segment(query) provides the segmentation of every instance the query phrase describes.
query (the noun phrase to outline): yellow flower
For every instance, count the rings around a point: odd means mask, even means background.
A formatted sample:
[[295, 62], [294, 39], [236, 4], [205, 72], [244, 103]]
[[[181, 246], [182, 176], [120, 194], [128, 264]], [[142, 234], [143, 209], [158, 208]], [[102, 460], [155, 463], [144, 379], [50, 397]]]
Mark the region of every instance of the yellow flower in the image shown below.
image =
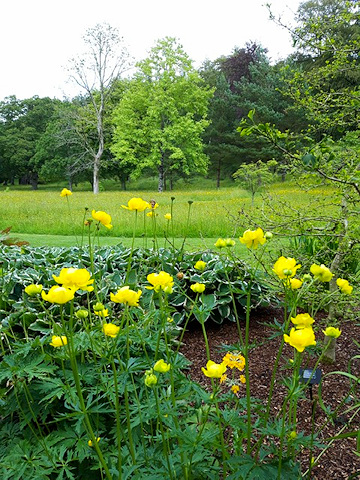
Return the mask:
[[239, 238], [240, 242], [244, 244], [249, 248], [257, 249], [259, 244], [262, 245], [266, 242], [266, 238], [264, 237], [264, 233], [262, 229], [261, 228], [257, 228], [257, 229], [253, 231], [249, 230], [246, 230], [243, 235], [243, 236]]
[[315, 336], [312, 328], [306, 328], [298, 329], [292, 328], [289, 335], [284, 334], [284, 341], [288, 343], [301, 353], [307, 346], [316, 345]]
[[295, 276], [296, 272], [301, 266], [301, 264], [296, 265], [296, 260], [293, 258], [287, 258], [283, 256], [281, 256], [275, 263], [273, 269], [273, 270], [280, 279], [284, 279], [288, 278], [293, 277]]
[[235, 394], [237, 394], [239, 392], [240, 388], [240, 386], [238, 385], [234, 385], [231, 387], [231, 391]]
[[98, 211], [92, 210], [92, 217], [99, 222], [104, 226], [109, 229], [113, 228], [113, 226], [111, 224], [111, 216], [103, 211]]
[[226, 247], [226, 242], [223, 238], [219, 238], [214, 245], [215, 247], [220, 249]]
[[217, 364], [211, 360], [209, 360], [206, 365], [206, 370], [203, 366], [202, 368], [202, 372], [203, 372], [205, 376], [212, 378], [221, 378], [222, 376], [226, 371], [226, 365], [222, 362], [221, 364]]
[[146, 386], [151, 387], [156, 385], [158, 380], [156, 375], [152, 373], [147, 373], [145, 376], [144, 382]]
[[149, 203], [145, 201], [141, 198], [133, 198], [128, 201], [128, 206], [122, 205], [122, 208], [127, 209], [133, 211], [143, 212], [146, 208], [150, 208]]
[[342, 293], [350, 295], [352, 292], [353, 291], [353, 287], [351, 285], [350, 286], [348, 281], [344, 279], [338, 278], [336, 281], [337, 285]]
[[153, 211], [151, 211], [145, 214], [149, 217], [152, 217], [156, 215]]
[[220, 384], [222, 384], [226, 382], [227, 378], [227, 374], [223, 374], [220, 378]]
[[196, 283], [190, 286], [191, 290], [196, 293], [203, 293], [205, 289], [205, 284], [200, 283], [196, 282]]
[[129, 286], [124, 286], [118, 290], [116, 294], [110, 293], [110, 300], [116, 303], [122, 303], [126, 305], [133, 306], [138, 306], [139, 304], [139, 299], [142, 293], [141, 289], [136, 292], [135, 291], [130, 289]]
[[314, 319], [307, 313], [303, 313], [305, 314], [299, 314], [295, 317], [290, 319], [293, 324], [294, 324], [297, 329], [309, 328], [314, 323]]
[[202, 271], [204, 270], [206, 266], [206, 262], [202, 261], [203, 260], [199, 260], [195, 263], [194, 268], [197, 270]]
[[228, 352], [223, 358], [223, 362], [227, 367], [232, 368], [230, 369], [236, 368], [241, 371], [244, 369], [245, 365], [245, 359], [241, 354]]
[[25, 291], [28, 295], [32, 297], [38, 295], [36, 294], [40, 294], [42, 290], [42, 285], [40, 284], [31, 284], [26, 287], [25, 286]]
[[166, 363], [163, 359], [159, 359], [155, 364], [153, 368], [154, 371], [161, 373], [165, 373], [169, 371], [171, 367], [171, 365]]
[[71, 267], [69, 268], [64, 268], [60, 271], [60, 275], [58, 276], [53, 275], [54, 280], [58, 283], [62, 285], [63, 287], [75, 290], [83, 290], [91, 292], [95, 289], [90, 285], [95, 281], [90, 279], [91, 275], [86, 269], [78, 269]]
[[289, 285], [291, 289], [299, 289], [302, 285], [303, 283], [304, 282], [299, 279], [293, 278], [289, 278]]
[[105, 323], [103, 326], [103, 331], [105, 335], [114, 338], [116, 337], [120, 329], [120, 327], [112, 323]]
[[341, 330], [335, 327], [327, 327], [323, 333], [328, 337], [338, 338], [341, 334]]
[[66, 303], [74, 298], [74, 291], [64, 287], [56, 286], [52, 286], [49, 291], [47, 295], [43, 290], [41, 293], [43, 299], [51, 303], [62, 304]]
[[226, 238], [225, 240], [224, 238], [225, 244], [225, 246], [230, 247], [234, 246], [236, 242], [232, 239], [230, 238]]
[[332, 279], [333, 275], [329, 269], [323, 264], [320, 265], [314, 264], [310, 267], [310, 272], [314, 275], [315, 279], [316, 279], [322, 282], [328, 282]]
[[[93, 443], [91, 439], [88, 441], [88, 445], [91, 447], [93, 447]], [[100, 437], [97, 437], [96, 440], [97, 444], [100, 440]]]
[[61, 197], [67, 197], [72, 195], [72, 192], [66, 188], [63, 188], [60, 194]]
[[292, 440], [296, 439], [297, 435], [297, 432], [295, 431], [291, 431], [289, 435], [289, 439]]
[[105, 309], [105, 308], [101, 310], [94, 310], [94, 314], [102, 318], [105, 318], [109, 316], [108, 311], [108, 309]]
[[174, 278], [167, 273], [168, 272], [161, 271], [158, 273], [152, 273], [147, 276], [147, 279], [150, 284], [152, 284], [152, 287], [145, 287], [148, 289], [153, 289], [157, 292], [160, 290], [166, 291], [164, 292], [168, 293], [172, 293], [172, 288], [174, 284], [173, 279]]
[[172, 218], [170, 213], [166, 213], [164, 216], [165, 219], [167, 220], [171, 220], [171, 218]]
[[244, 375], [240, 375], [239, 379], [241, 383], [245, 384], [246, 382], [246, 377]]
[[52, 340], [50, 343], [50, 345], [56, 348], [61, 347], [65, 345], [67, 345], [68, 341], [66, 336], [54, 336], [56, 335], [52, 336]]

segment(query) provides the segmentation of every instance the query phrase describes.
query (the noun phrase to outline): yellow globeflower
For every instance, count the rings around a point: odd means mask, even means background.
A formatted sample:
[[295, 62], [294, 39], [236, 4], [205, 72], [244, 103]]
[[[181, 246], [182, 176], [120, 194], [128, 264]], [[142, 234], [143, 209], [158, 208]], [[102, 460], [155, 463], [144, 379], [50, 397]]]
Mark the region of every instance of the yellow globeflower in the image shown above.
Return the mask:
[[196, 283], [191, 285], [190, 287], [193, 292], [198, 293], [203, 293], [205, 289], [205, 284], [200, 283], [196, 282]]
[[72, 192], [66, 188], [62, 189], [62, 190], [60, 194], [61, 197], [67, 197], [72, 195]]
[[292, 328], [289, 335], [284, 334], [284, 341], [288, 343], [302, 353], [307, 346], [316, 345], [315, 337], [313, 329], [310, 327], [307, 328], [298, 329]]
[[105, 335], [114, 338], [116, 337], [120, 329], [120, 327], [112, 323], [105, 323], [103, 326], [103, 331]]
[[108, 309], [105, 309], [105, 308], [101, 310], [94, 310], [94, 314], [102, 318], [105, 318], [109, 316], [108, 311]]
[[165, 219], [167, 220], [171, 220], [171, 218], [172, 218], [170, 213], [166, 213], [164, 216]]
[[234, 240], [230, 238], [226, 238], [225, 240], [224, 238], [225, 244], [225, 246], [229, 247], [233, 247], [235, 244], [236, 243], [235, 240]]
[[54, 336], [56, 335], [52, 336], [52, 340], [50, 343], [50, 345], [56, 348], [61, 347], [65, 345], [67, 345], [68, 341], [66, 336]]
[[344, 279], [338, 278], [336, 281], [337, 285], [342, 293], [350, 295], [352, 293], [353, 289], [353, 288], [349, 283], [348, 281]]
[[332, 279], [333, 275], [329, 269], [323, 264], [320, 265], [314, 264], [310, 267], [310, 272], [314, 275], [315, 279], [316, 279], [322, 282], [328, 282]]
[[328, 327], [323, 331], [324, 335], [325, 335], [328, 337], [338, 338], [341, 334], [341, 330], [335, 327]]
[[155, 364], [153, 368], [154, 371], [161, 373], [165, 373], [169, 371], [171, 367], [171, 365], [166, 363], [163, 359], [159, 359]]
[[294, 290], [294, 289], [298, 289], [302, 286], [303, 282], [302, 280], [294, 278], [289, 278], [289, 284], [290, 288]]
[[128, 206], [122, 205], [121, 204], [122, 208], [127, 209], [133, 211], [143, 212], [146, 208], [151, 208], [149, 205], [149, 203], [145, 201], [141, 198], [133, 198], [128, 201]]
[[261, 228], [257, 228], [257, 229], [253, 231], [249, 230], [246, 230], [243, 235], [243, 236], [239, 238], [240, 242], [246, 245], [248, 248], [257, 249], [259, 244], [262, 245], [266, 242], [266, 238], [264, 237], [264, 233], [262, 229]]
[[118, 290], [116, 294], [110, 293], [110, 300], [116, 303], [122, 303], [131, 306], [138, 306], [139, 304], [139, 299], [142, 293], [141, 289], [136, 292], [130, 289], [129, 286], [124, 286]]
[[222, 239], [224, 238], [220, 238], [215, 242], [214, 246], [217, 248], [222, 249], [220, 248], [224, 248], [228, 245], [226, 245], [226, 240]]
[[105, 212], [103, 211], [98, 211], [92, 210], [92, 217], [104, 226], [109, 229], [113, 228], [113, 226], [111, 223], [111, 216]]
[[288, 278], [293, 277], [295, 276], [297, 271], [301, 266], [301, 264], [296, 264], [296, 260], [293, 258], [287, 258], [283, 256], [281, 256], [275, 263], [273, 267], [273, 270], [280, 279], [284, 279]]
[[54, 279], [57, 283], [62, 285], [63, 287], [75, 290], [83, 290], [91, 292], [95, 289], [91, 285], [95, 281], [90, 279], [91, 275], [86, 269], [78, 269], [71, 267], [69, 268], [63, 268], [60, 272], [59, 276], [52, 275]]
[[49, 291], [47, 295], [43, 290], [41, 293], [43, 299], [51, 303], [61, 304], [65, 304], [66, 303], [74, 298], [74, 291], [70, 289], [64, 287], [56, 286], [52, 286]]
[[298, 329], [306, 328], [310, 327], [314, 323], [314, 319], [307, 313], [303, 313], [305, 314], [299, 314], [295, 317], [293, 318], [292, 316], [291, 321], [295, 326]]
[[152, 284], [152, 287], [145, 287], [148, 289], [153, 289], [157, 292], [160, 290], [166, 291], [164, 292], [168, 293], [172, 293], [172, 288], [174, 284], [173, 279], [174, 278], [167, 273], [168, 272], [161, 271], [158, 273], [152, 273], [147, 276], [147, 279], [150, 284]]
[[145, 376], [144, 382], [146, 386], [151, 387], [155, 386], [156, 385], [158, 380], [156, 375], [152, 373], [147, 373]]
[[26, 287], [25, 286], [25, 291], [28, 295], [32, 297], [37, 295], [41, 293], [42, 289], [43, 288], [41, 284], [31, 284]]
[[211, 360], [209, 360], [206, 365], [206, 370], [203, 366], [202, 369], [201, 369], [205, 376], [212, 378], [221, 378], [224, 373], [225, 373], [227, 368], [224, 362], [220, 363], [222, 364], [217, 364]]
[[199, 260], [195, 263], [194, 268], [197, 270], [202, 271], [204, 270], [206, 266], [206, 262], [202, 261], [203, 260]]

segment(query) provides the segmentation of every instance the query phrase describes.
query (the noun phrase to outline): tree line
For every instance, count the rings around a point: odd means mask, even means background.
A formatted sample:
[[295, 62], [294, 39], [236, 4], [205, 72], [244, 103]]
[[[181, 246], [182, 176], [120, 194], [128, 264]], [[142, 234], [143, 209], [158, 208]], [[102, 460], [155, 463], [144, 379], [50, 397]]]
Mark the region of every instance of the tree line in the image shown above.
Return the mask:
[[[133, 66], [128, 52], [117, 30], [106, 24], [97, 25], [84, 35], [85, 53], [69, 62], [69, 76], [82, 91], [77, 97], [64, 100], [34, 97], [23, 101], [11, 95], [0, 102], [0, 181], [4, 184], [25, 183], [36, 189], [39, 182], [66, 181], [71, 189], [75, 182], [90, 181], [94, 192], [98, 194], [100, 178], [117, 178], [125, 189], [128, 180], [143, 175], [158, 176], [158, 190], [171, 189], [178, 178], [191, 178], [195, 173], [215, 178], [218, 188], [224, 178], [240, 177], [240, 165], [257, 164], [275, 160], [278, 173], [285, 174], [288, 166], [275, 137], [272, 143], [261, 136], [240, 135], [238, 129], [250, 111], [254, 111], [261, 128], [284, 133], [284, 139], [299, 148], [322, 143], [326, 137], [338, 143], [350, 132], [358, 139], [360, 103], [359, 88], [360, 2], [340, 0], [310, 0], [300, 4], [295, 18], [296, 26], [291, 32], [296, 52], [273, 66], [264, 47], [253, 42], [213, 61], [205, 61], [199, 69], [195, 69], [191, 60], [177, 39], [169, 37], [159, 40], [147, 58]], [[281, 19], [273, 18], [282, 28]]]

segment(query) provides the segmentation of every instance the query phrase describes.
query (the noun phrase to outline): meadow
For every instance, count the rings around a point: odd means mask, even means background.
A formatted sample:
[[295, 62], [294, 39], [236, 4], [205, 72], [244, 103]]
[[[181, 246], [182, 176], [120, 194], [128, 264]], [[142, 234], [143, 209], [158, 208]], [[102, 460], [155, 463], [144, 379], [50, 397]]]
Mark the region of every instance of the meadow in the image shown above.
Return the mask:
[[[250, 221], [253, 225], [260, 220], [260, 215], [268, 210], [269, 226], [277, 215], [269, 209], [269, 203], [260, 194], [256, 195], [254, 205], [251, 205], [251, 195], [237, 186], [227, 186], [217, 190], [208, 185], [206, 190], [198, 189], [199, 181], [196, 185], [160, 194], [154, 190], [104, 191], [95, 197], [90, 191], [84, 191], [82, 184], [75, 188], [72, 197], [64, 198], [59, 197], [62, 186], [58, 185], [33, 191], [16, 188], [4, 188], [0, 193], [0, 230], [12, 226], [12, 233], [22, 240], [27, 240], [33, 245], [74, 245], [75, 236], [81, 236], [83, 232], [83, 220], [90, 217], [92, 209], [105, 211], [112, 216], [113, 229], [100, 232], [102, 244], [114, 244], [132, 237], [134, 232], [134, 216], [122, 207], [133, 197], [140, 197], [147, 201], [154, 199], [159, 205], [156, 218], [156, 236], [163, 237], [197, 239], [190, 245], [208, 247], [218, 237], [239, 236], [249, 220], [243, 214], [251, 215]], [[302, 189], [296, 181], [288, 181], [273, 184], [266, 193], [271, 196], [271, 203], [278, 202], [281, 211], [285, 203], [289, 209], [294, 208], [308, 212], [317, 210], [320, 202], [330, 199], [325, 210], [330, 211], [336, 207], [332, 202], [332, 189], [328, 187], [314, 188], [310, 193]], [[154, 222], [141, 212], [138, 216], [135, 236], [140, 239], [145, 236], [153, 236]], [[172, 211], [171, 225], [163, 216]], [[114, 184], [110, 184], [108, 188], [114, 188]]]

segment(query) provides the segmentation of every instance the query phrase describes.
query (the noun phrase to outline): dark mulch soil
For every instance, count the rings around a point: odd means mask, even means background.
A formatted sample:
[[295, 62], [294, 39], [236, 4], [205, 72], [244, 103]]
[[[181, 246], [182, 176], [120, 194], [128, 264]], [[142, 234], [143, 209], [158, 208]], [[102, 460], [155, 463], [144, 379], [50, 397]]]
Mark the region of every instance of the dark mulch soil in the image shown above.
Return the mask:
[[[266, 403], [268, 394], [272, 370], [280, 342], [279, 337], [269, 341], [275, 330], [266, 324], [274, 323], [274, 318], [281, 322], [283, 311], [269, 308], [252, 311], [250, 327], [250, 344], [254, 345], [249, 356], [251, 395]], [[318, 464], [313, 470], [312, 478], [316, 480], [360, 479], [360, 456], [356, 456], [356, 438], [336, 440], [328, 451], [323, 454]], [[200, 325], [194, 322], [188, 328], [183, 340], [182, 352], [192, 363], [189, 376], [206, 388], [211, 387], [208, 379], [202, 374], [201, 367], [206, 365], [206, 356], [205, 345]], [[360, 323], [352, 321], [341, 323], [342, 335], [337, 339], [336, 364], [319, 364], [322, 375], [334, 371], [348, 371], [348, 361], [360, 352], [353, 340], [360, 341]], [[211, 353], [211, 359], [220, 364], [224, 353], [222, 345], [238, 344], [238, 333], [236, 324], [226, 321], [220, 325], [206, 322], [206, 327]], [[322, 396], [324, 403], [333, 411], [349, 394], [349, 381], [345, 376], [329, 375], [322, 380]], [[351, 425], [347, 425], [352, 413], [342, 414], [343, 409], [321, 432], [319, 436], [321, 441], [339, 433], [345, 425], [343, 432], [360, 429], [360, 414], [352, 420]], [[312, 410], [312, 404], [309, 391], [305, 399], [300, 399], [298, 409], [298, 430], [310, 435]], [[286, 390], [280, 378], [290, 375], [290, 369], [279, 368], [272, 403], [274, 411], [282, 404]], [[316, 428], [324, 424], [326, 417], [320, 406], [316, 405], [315, 416]], [[280, 365], [284, 366], [293, 355], [293, 348], [286, 344], [283, 351]], [[320, 326], [324, 327], [324, 316], [319, 315], [316, 319], [318, 343], [323, 337]], [[352, 374], [360, 377], [360, 360], [355, 360], [352, 365]], [[304, 472], [308, 465], [308, 452], [304, 451], [301, 460]], [[316, 363], [316, 357], [308, 358], [310, 368]], [[317, 387], [313, 386], [313, 399], [317, 398]], [[348, 398], [348, 407], [354, 404], [352, 398]], [[360, 388], [357, 389], [357, 399], [360, 395]], [[243, 331], [245, 326], [243, 321], [242, 325]]]

